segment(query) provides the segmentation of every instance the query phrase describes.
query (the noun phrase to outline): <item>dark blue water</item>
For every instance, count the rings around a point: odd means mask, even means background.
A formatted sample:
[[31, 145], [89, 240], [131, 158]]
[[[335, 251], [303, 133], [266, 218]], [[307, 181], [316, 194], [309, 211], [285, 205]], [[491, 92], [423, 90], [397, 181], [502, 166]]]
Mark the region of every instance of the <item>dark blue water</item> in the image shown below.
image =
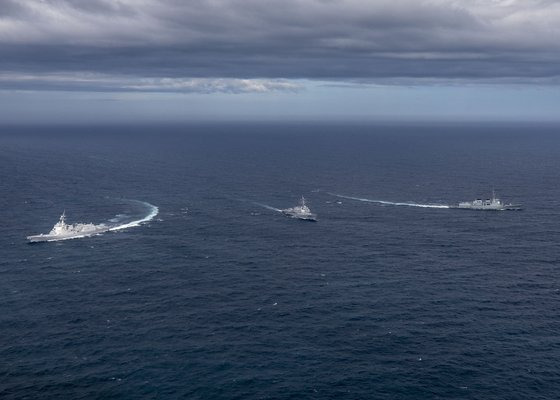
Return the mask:
[[[286, 124], [213, 125], [121, 127], [3, 127], [0, 137], [0, 399], [176, 399], [557, 399], [560, 389], [560, 129], [552, 126], [393, 126]], [[69, 221], [102, 223], [118, 215], [140, 219], [147, 210], [128, 200], [145, 201], [160, 208], [156, 218], [140, 226], [89, 238], [33, 245], [26, 244], [25, 236], [49, 231], [65, 208]], [[448, 204], [490, 194], [493, 188], [506, 200], [525, 204], [522, 212], [477, 212], [374, 204], [334, 197], [327, 192], [379, 200], [425, 204]], [[312, 224], [291, 219], [254, 202], [281, 209], [295, 205], [303, 194], [320, 221]]]

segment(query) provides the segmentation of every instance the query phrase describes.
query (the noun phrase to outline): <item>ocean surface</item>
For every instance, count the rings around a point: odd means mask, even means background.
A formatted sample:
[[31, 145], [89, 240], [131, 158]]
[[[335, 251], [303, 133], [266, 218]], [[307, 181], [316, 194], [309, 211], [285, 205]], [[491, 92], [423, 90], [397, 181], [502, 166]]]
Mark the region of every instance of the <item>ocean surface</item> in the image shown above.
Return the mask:
[[[548, 125], [452, 124], [433, 125], [273, 123], [192, 125], [0, 127], [0, 399], [560, 399], [560, 127]], [[68, 222], [111, 223], [124, 228], [92, 237], [30, 245], [25, 236], [48, 232], [65, 209]], [[476, 212], [441, 207], [491, 195], [493, 188], [504, 201], [524, 204], [523, 212]], [[298, 221], [274, 210], [295, 206], [303, 194], [320, 221], [314, 223]]]

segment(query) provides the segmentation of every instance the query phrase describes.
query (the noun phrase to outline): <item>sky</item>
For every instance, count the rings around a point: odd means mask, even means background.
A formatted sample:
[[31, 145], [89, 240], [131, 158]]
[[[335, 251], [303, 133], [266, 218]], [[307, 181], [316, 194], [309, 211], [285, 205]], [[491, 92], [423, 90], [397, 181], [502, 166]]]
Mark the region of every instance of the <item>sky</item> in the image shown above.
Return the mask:
[[241, 120], [374, 120], [560, 121], [560, 1], [549, 0], [123, 0], [0, 0], [0, 122], [10, 123]]

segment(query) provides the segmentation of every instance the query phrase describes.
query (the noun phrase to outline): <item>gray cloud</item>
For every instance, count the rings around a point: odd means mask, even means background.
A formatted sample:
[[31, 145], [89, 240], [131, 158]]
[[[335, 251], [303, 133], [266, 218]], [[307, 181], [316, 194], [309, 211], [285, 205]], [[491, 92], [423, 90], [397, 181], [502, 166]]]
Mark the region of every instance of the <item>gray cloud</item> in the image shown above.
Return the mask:
[[[224, 87], [238, 88], [240, 82], [258, 79], [271, 84], [245, 86], [267, 90], [286, 90], [278, 79], [365, 80], [374, 82], [491, 81], [557, 83], [560, 72], [560, 2], [543, 0], [283, 0], [159, 0], [29, 0], [25, 1], [0, 0], [0, 71], [6, 76], [35, 76], [38, 88], [56, 87], [87, 90], [188, 90], [191, 83], [196, 87], [220, 88], [212, 82], [238, 82]], [[29, 79], [0, 79], [0, 87], [32, 87]], [[93, 75], [103, 76], [85, 83], [79, 77]]]
[[289, 81], [277, 79], [246, 79], [224, 78], [162, 78], [93, 74], [92, 73], [42, 73], [38, 74], [0, 73], [0, 87], [4, 89], [23, 90], [54, 90], [77, 91], [100, 91], [104, 92], [119, 91], [127, 91], [185, 93], [257, 93], [278, 91], [295, 92], [302, 89], [302, 85]]

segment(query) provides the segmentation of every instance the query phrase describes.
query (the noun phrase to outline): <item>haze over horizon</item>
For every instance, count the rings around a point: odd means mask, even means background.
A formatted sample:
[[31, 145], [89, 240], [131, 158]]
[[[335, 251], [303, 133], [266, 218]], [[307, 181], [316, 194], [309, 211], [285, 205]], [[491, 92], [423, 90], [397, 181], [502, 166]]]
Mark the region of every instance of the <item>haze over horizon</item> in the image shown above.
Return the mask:
[[77, 1], [73, 0], [0, 0], [0, 119], [5, 123], [115, 122], [221, 120], [319, 119], [324, 120], [373, 120], [560, 121], [556, 108], [560, 101], [560, 29], [556, 23], [560, 17], [560, 2], [543, 0], [456, 0], [302, 1], [210, 0], [188, 3], [172, 0]]

